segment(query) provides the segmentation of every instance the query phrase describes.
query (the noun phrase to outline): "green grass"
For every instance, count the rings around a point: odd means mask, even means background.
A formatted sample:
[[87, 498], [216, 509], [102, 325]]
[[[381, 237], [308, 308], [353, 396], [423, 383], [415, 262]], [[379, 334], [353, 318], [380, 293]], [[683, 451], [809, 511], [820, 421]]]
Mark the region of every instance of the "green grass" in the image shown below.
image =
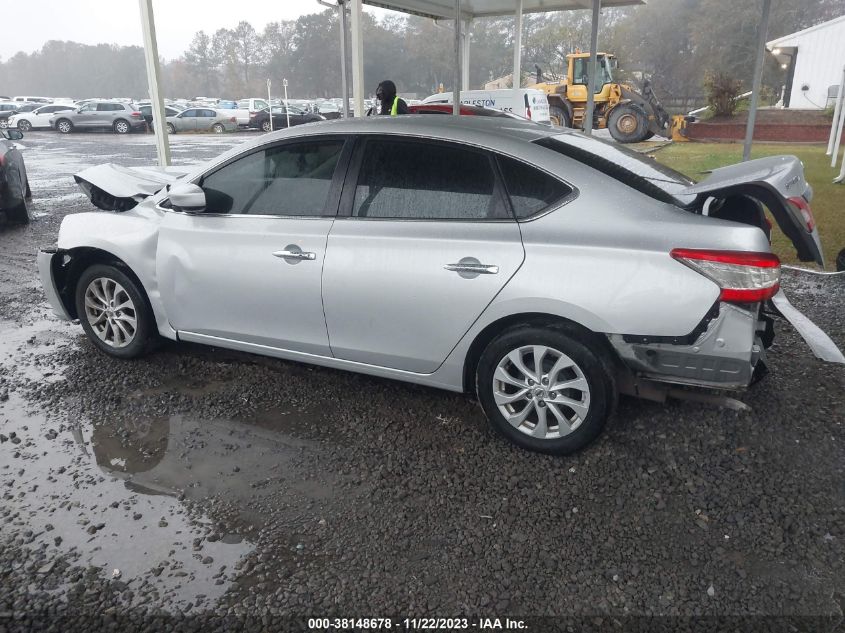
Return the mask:
[[[821, 238], [827, 268], [832, 270], [837, 253], [845, 246], [845, 184], [832, 184], [839, 171], [839, 162], [836, 169], [830, 167], [830, 157], [825, 155], [826, 146], [813, 144], [754, 144], [752, 151], [752, 158], [783, 154], [795, 155], [803, 162], [806, 178], [813, 188], [814, 196], [811, 205]], [[655, 152], [654, 157], [660, 162], [690, 176], [696, 180], [704, 179], [704, 171], [742, 161], [742, 143], [707, 143], [689, 142], [675, 143]], [[794, 248], [789, 240], [776, 228], [773, 234], [773, 251], [786, 263], [799, 264]]]

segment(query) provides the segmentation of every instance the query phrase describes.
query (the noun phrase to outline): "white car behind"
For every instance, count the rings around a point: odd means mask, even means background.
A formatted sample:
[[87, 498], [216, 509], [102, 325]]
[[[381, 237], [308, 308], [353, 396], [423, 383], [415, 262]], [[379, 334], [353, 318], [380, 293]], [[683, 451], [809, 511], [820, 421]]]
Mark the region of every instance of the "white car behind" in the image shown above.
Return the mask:
[[48, 104], [40, 107], [32, 111], [19, 113], [11, 116], [8, 121], [9, 127], [16, 127], [25, 132], [35, 129], [42, 128], [50, 128], [50, 119], [58, 112], [77, 109], [73, 104]]

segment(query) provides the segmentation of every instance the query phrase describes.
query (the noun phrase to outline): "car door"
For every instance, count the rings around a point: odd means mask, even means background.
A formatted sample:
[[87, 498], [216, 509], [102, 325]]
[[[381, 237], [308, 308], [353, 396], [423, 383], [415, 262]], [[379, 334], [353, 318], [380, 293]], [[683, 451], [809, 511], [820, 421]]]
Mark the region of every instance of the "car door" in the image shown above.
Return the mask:
[[330, 231], [323, 277], [323, 301], [332, 352], [338, 358], [414, 372], [430, 373], [436, 370], [478, 317], [519, 268], [525, 258], [519, 227], [512, 216], [489, 153], [452, 143], [373, 137], [358, 143], [343, 196], [342, 211]]
[[177, 131], [190, 131], [196, 129], [196, 123], [197, 109], [188, 109], [176, 116], [172, 123]]
[[73, 123], [75, 127], [84, 127], [88, 128], [96, 126], [97, 112], [97, 103], [87, 103], [79, 110], [77, 114], [73, 116]]
[[206, 193], [206, 212], [194, 214], [171, 211], [164, 214], [159, 237], [156, 266], [162, 300], [170, 323], [183, 339], [214, 343], [218, 338], [253, 345], [330, 356], [321, 296], [321, 275], [328, 233], [336, 213], [348, 150], [342, 137], [321, 137], [315, 140], [295, 140], [266, 146], [239, 157], [197, 181]]
[[93, 127], [111, 127], [112, 124], [116, 117], [116, 111], [122, 109], [119, 104], [107, 103], [99, 103], [97, 105], [92, 124]]
[[213, 119], [209, 115], [210, 111], [206, 109], [197, 109], [197, 115], [195, 119], [195, 130], [202, 131], [207, 131], [210, 129]]

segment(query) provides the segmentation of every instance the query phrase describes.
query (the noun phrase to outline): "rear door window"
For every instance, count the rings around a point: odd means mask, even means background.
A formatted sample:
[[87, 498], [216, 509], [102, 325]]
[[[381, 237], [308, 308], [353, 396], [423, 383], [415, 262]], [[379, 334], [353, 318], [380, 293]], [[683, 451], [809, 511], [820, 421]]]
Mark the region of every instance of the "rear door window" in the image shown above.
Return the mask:
[[416, 220], [473, 220], [512, 219], [501, 199], [489, 154], [452, 144], [399, 140], [371, 139], [366, 142], [355, 191], [352, 213], [353, 217]]

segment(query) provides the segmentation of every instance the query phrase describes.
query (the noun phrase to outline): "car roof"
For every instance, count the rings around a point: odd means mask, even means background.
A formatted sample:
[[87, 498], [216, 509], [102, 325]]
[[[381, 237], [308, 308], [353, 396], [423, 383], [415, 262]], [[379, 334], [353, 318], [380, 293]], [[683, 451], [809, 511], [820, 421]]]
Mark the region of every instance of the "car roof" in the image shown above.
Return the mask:
[[491, 147], [492, 148], [515, 143], [521, 144], [562, 133], [561, 129], [522, 120], [500, 117], [454, 116], [416, 114], [399, 116], [380, 116], [322, 121], [272, 133], [263, 142], [274, 139], [319, 134], [392, 134], [435, 138]]

